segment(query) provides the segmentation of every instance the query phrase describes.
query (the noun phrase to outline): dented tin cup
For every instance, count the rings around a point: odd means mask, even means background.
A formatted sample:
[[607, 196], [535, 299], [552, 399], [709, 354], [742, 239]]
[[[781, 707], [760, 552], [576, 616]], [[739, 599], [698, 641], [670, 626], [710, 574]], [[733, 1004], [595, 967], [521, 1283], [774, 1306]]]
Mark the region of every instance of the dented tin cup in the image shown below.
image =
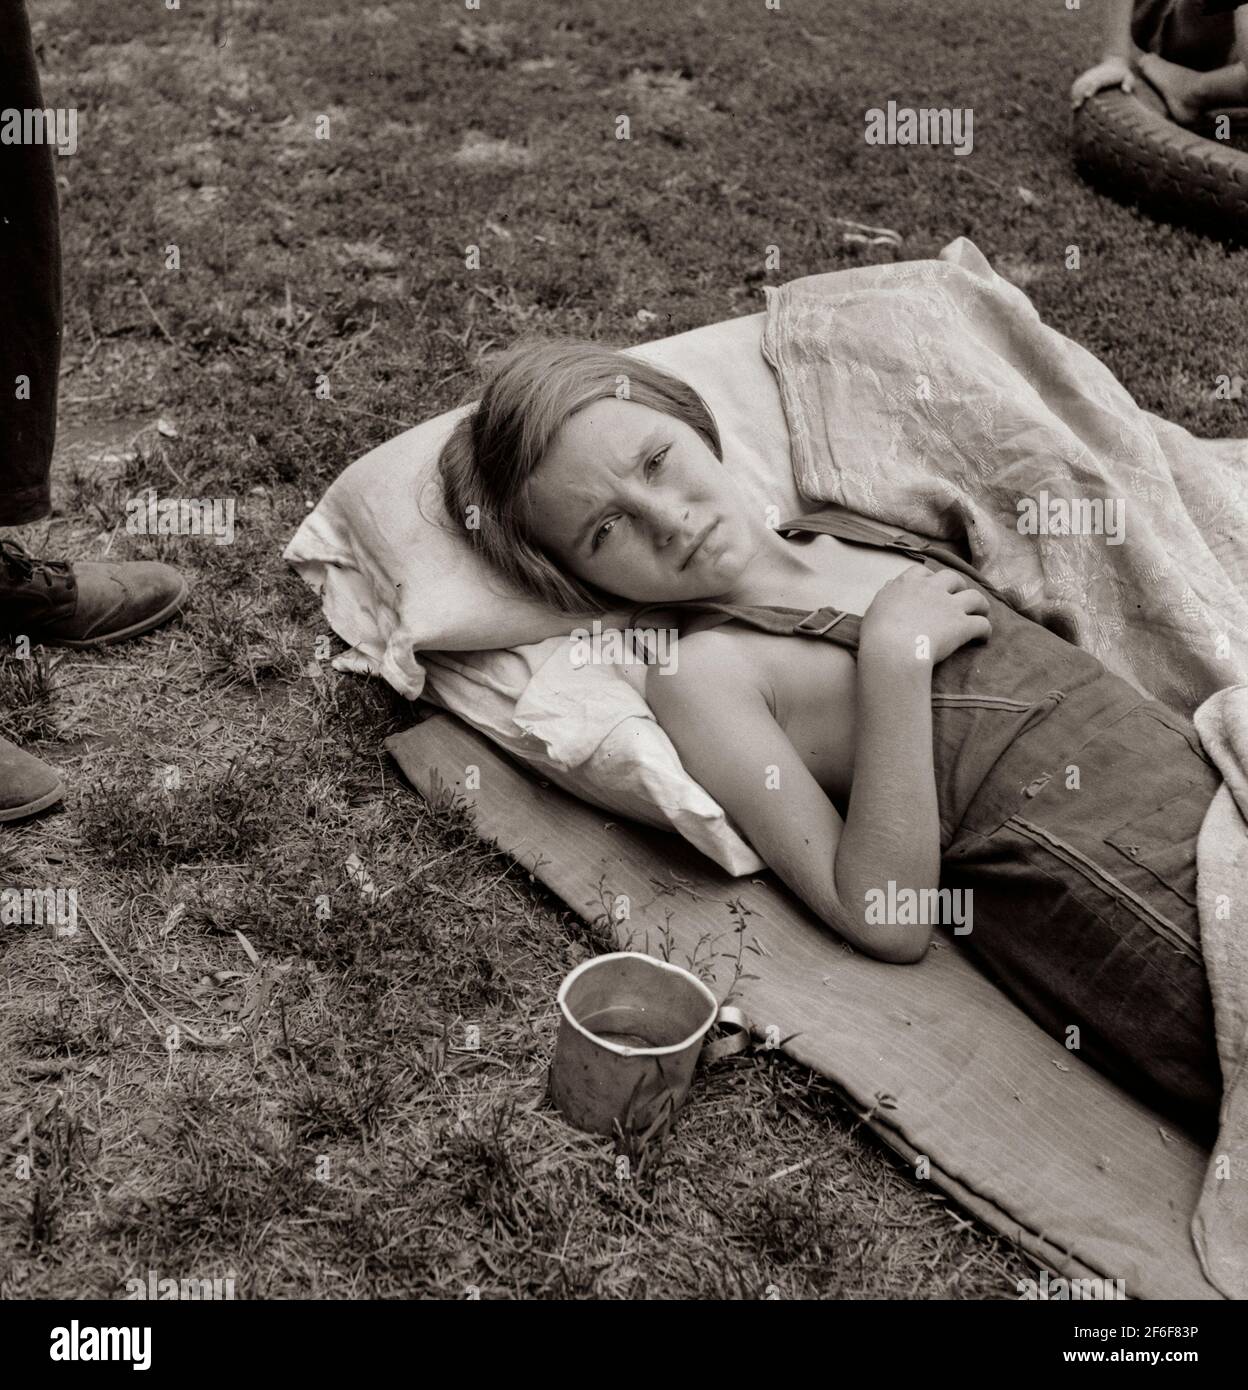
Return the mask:
[[715, 1022], [720, 1009], [712, 991], [691, 972], [646, 954], [618, 951], [586, 960], [564, 978], [556, 998], [562, 1016], [549, 1078], [552, 1100], [565, 1117], [580, 1129], [601, 1134], [612, 1134], [616, 1125], [641, 1133], [665, 1112], [673, 1117], [686, 1098], [706, 1033]]

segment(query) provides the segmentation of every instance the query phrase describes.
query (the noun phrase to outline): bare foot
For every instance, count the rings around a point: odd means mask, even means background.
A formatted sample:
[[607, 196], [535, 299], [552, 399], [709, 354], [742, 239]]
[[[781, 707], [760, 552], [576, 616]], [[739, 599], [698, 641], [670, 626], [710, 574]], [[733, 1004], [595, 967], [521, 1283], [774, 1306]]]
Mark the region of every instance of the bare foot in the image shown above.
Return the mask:
[[1161, 94], [1172, 118], [1180, 125], [1192, 125], [1199, 121], [1203, 108], [1200, 98], [1199, 81], [1201, 74], [1151, 53], [1143, 53], [1139, 59], [1139, 66], [1143, 75]]

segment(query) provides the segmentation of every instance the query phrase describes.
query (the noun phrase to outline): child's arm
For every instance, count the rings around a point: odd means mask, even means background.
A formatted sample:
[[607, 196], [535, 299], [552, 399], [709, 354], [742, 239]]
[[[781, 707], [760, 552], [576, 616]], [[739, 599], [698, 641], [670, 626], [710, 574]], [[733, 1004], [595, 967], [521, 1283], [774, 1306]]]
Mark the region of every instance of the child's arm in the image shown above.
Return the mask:
[[1107, 0], [1102, 29], [1102, 61], [1117, 58], [1131, 64], [1134, 48], [1132, 37], [1132, 22], [1135, 0]]
[[1072, 106], [1077, 109], [1088, 97], [1105, 88], [1118, 86], [1130, 93], [1134, 85], [1132, 66], [1134, 48], [1131, 29], [1133, 13], [1133, 0], [1107, 0], [1102, 28], [1102, 57], [1099, 63], [1076, 78], [1071, 90]]
[[[931, 940], [931, 925], [879, 921], [872, 889], [886, 893], [889, 881], [908, 891], [939, 887], [940, 830], [934, 768], [930, 670], [909, 656], [861, 651], [858, 666], [859, 727], [856, 732], [853, 782], [845, 819], [808, 769], [771, 711], [755, 672], [731, 638], [712, 631], [687, 640], [676, 671], [647, 667], [646, 696], [660, 724], [671, 739], [687, 772], [726, 810], [767, 865], [813, 912], [861, 952], [894, 964], [921, 960]], [[852, 719], [853, 711], [829, 710], [829, 718]]]

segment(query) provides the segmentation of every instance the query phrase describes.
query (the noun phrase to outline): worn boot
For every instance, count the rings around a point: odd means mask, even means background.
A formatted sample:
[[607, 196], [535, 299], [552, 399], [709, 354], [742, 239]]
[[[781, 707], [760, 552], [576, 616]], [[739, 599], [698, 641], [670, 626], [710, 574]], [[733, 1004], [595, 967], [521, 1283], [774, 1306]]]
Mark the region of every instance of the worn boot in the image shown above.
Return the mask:
[[0, 635], [26, 635], [32, 643], [75, 648], [102, 646], [133, 637], [160, 625], [180, 610], [189, 589], [175, 568], [156, 561], [103, 562], [47, 560], [31, 556], [17, 541], [0, 537]]
[[65, 787], [53, 768], [6, 739], [0, 737], [0, 822], [14, 821], [34, 815], [64, 798]]

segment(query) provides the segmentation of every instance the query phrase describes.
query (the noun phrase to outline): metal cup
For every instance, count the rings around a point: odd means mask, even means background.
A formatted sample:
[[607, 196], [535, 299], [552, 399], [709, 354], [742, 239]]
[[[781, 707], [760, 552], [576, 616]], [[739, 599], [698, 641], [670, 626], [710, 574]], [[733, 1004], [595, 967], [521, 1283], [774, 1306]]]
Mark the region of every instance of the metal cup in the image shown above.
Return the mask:
[[716, 998], [707, 985], [687, 970], [642, 953], [616, 952], [589, 959], [565, 976], [556, 998], [562, 1016], [548, 1082], [555, 1106], [577, 1128], [600, 1134], [613, 1134], [617, 1120], [623, 1131], [641, 1133], [665, 1116], [673, 1118], [688, 1094], [705, 1035], [720, 1014]]

